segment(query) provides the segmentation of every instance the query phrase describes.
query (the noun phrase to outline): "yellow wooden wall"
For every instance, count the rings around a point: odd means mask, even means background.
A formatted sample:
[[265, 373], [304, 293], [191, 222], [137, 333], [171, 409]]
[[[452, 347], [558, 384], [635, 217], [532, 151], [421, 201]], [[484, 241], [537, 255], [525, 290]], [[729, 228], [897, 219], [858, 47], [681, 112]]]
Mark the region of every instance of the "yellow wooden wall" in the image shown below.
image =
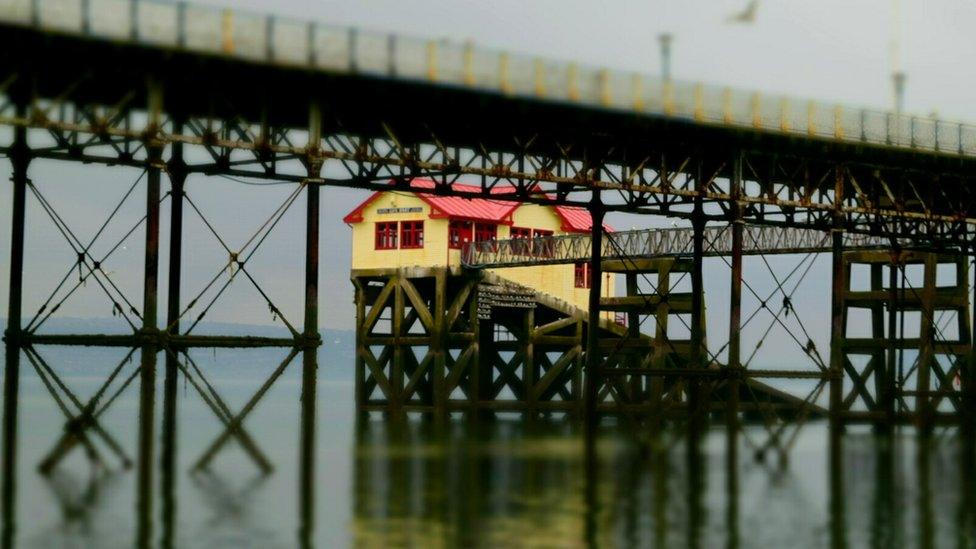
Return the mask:
[[[460, 250], [448, 248], [448, 219], [429, 219], [430, 205], [415, 196], [406, 194], [384, 193], [362, 211], [362, 222], [352, 224], [352, 269], [380, 269], [417, 266], [426, 267], [443, 266], [460, 267]], [[588, 309], [588, 289], [574, 287], [574, 265], [550, 265], [542, 266], [495, 269], [491, 271], [513, 282], [539, 290], [584, 310]], [[418, 249], [375, 250], [375, 223], [387, 221], [407, 221], [424, 220], [424, 248]], [[561, 235], [561, 220], [551, 207], [527, 204], [519, 207], [513, 214], [514, 226], [548, 230]], [[614, 296], [615, 275], [607, 274], [603, 282], [603, 296]], [[422, 208], [420, 212], [379, 214], [377, 210], [390, 208]], [[510, 226], [498, 225], [498, 239], [510, 238]], [[328, 259], [328, 250], [321, 257]]]

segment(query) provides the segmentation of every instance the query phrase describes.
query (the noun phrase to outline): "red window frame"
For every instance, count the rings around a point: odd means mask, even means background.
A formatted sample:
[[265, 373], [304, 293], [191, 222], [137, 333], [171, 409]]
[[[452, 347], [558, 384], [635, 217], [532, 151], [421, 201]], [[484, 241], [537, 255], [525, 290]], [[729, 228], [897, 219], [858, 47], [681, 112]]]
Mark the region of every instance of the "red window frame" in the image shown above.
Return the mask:
[[376, 250], [387, 250], [396, 249], [398, 244], [398, 223], [394, 221], [392, 222], [376, 222], [375, 227], [375, 237], [374, 244]]
[[474, 228], [474, 242], [483, 242], [495, 240], [497, 237], [497, 225], [490, 223], [475, 223]]
[[424, 247], [424, 223], [421, 219], [417, 221], [404, 221], [400, 222], [400, 249], [419, 249]]
[[456, 249], [460, 249], [465, 242], [471, 241], [473, 236], [472, 231], [472, 223], [469, 221], [455, 220], [449, 220], [448, 242], [449, 248]]
[[574, 286], [577, 288], [591, 288], [590, 269], [589, 262], [578, 262], [574, 264]]
[[513, 243], [512, 248], [513, 253], [521, 255], [530, 255], [531, 249], [531, 244], [530, 240], [533, 231], [529, 228], [512, 226], [510, 229], [510, 239], [524, 239], [528, 241], [524, 243]]

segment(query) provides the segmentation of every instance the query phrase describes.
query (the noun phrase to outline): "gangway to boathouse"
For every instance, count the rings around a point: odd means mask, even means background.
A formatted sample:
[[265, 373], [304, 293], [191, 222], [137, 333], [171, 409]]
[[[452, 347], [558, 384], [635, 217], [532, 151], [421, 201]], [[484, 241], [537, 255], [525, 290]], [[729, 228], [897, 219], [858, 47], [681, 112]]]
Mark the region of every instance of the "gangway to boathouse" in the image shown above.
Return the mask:
[[[462, 249], [462, 263], [469, 268], [499, 268], [584, 262], [590, 259], [592, 245], [590, 236], [586, 234], [534, 237], [530, 239], [518, 238], [465, 243]], [[687, 256], [693, 252], [694, 229], [690, 228], [661, 228], [611, 232], [604, 234], [602, 257], [621, 260]], [[774, 255], [831, 252], [830, 233], [775, 226], [746, 226], [744, 230], [742, 253], [746, 255]], [[729, 225], [704, 228], [705, 256], [727, 256], [732, 254], [732, 230]], [[844, 236], [844, 248], [848, 250], [861, 249], [883, 249], [892, 248], [892, 239], [867, 235], [849, 234]], [[895, 241], [893, 245], [912, 245]]]

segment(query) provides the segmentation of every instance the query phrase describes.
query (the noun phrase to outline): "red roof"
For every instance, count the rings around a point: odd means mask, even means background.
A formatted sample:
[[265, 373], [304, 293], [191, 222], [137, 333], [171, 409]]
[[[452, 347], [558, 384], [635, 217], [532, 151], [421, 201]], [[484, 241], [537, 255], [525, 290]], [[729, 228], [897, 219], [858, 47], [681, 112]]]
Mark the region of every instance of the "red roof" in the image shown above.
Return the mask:
[[[503, 224], [512, 224], [511, 215], [521, 204], [513, 201], [500, 201], [476, 197], [448, 196], [436, 195], [431, 193], [417, 192], [416, 195], [431, 207], [431, 217], [493, 222]], [[568, 232], [590, 232], [592, 225], [591, 217], [585, 208], [570, 206], [557, 206], [554, 208], [561, 221], [561, 230]], [[344, 223], [357, 223], [362, 221], [362, 211], [386, 191], [377, 191], [343, 218]], [[452, 190], [462, 192], [469, 192], [473, 195], [481, 194], [480, 186], [453, 183]], [[436, 182], [425, 179], [413, 179], [410, 185], [411, 189], [433, 189]], [[491, 194], [501, 194], [514, 192], [514, 186], [500, 186], [492, 189]], [[605, 223], [604, 230], [613, 231]]]
[[[476, 221], [487, 221], [505, 224], [511, 224], [511, 214], [520, 204], [516, 202], [491, 200], [477, 197], [467, 198], [459, 196], [442, 196], [429, 193], [417, 192], [415, 195], [431, 206], [431, 218], [443, 218], [462, 219]], [[344, 217], [343, 221], [347, 223], [356, 223], [362, 221], [362, 211], [382, 194], [389, 191], [377, 191], [351, 212]], [[433, 189], [435, 185], [434, 181], [423, 179], [413, 179], [410, 185], [412, 189]], [[462, 192], [469, 192], [476, 195], [481, 193], [481, 188], [477, 186], [454, 183], [451, 189]], [[492, 189], [492, 193], [499, 194], [512, 191], [510, 187]]]
[[[457, 196], [444, 196], [417, 192], [417, 196], [429, 204], [432, 209], [431, 218], [447, 218], [477, 221], [488, 221], [511, 225], [511, 214], [521, 204], [511, 201], [499, 201], [481, 198], [468, 198]], [[473, 194], [480, 194], [481, 187], [454, 183], [451, 189], [461, 192], [469, 192]], [[417, 179], [411, 182], [411, 188], [423, 188], [430, 189], [434, 188], [435, 183], [429, 180]], [[508, 187], [495, 188], [490, 192], [497, 194], [512, 191]]]
[[[591, 232], [592, 228], [592, 218], [589, 213], [585, 208], [573, 206], [556, 206], [555, 209], [562, 222], [561, 229], [566, 232]], [[603, 225], [605, 232], [613, 232], [612, 227], [605, 223]]]

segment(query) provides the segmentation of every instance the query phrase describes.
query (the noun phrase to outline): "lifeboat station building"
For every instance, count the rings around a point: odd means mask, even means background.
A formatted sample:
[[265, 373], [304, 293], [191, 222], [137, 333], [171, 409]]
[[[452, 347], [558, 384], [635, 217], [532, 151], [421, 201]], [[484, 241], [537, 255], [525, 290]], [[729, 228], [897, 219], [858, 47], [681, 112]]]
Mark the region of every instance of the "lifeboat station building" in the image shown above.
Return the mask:
[[[583, 208], [564, 206], [547, 206], [489, 199], [433, 195], [422, 190], [434, 188], [434, 181], [416, 179], [410, 184], [417, 192], [387, 191], [376, 192], [344, 217], [344, 221], [352, 227], [352, 271], [357, 272], [402, 268], [447, 268], [450, 273], [457, 275], [461, 272], [461, 250], [465, 243], [514, 238], [531, 238], [577, 233], [590, 233], [592, 221], [589, 213]], [[585, 311], [588, 305], [589, 264], [582, 262], [577, 264], [544, 265], [498, 269], [490, 271], [503, 280], [534, 290]], [[613, 296], [613, 274], [607, 272], [602, 288], [606, 296]], [[457, 183], [452, 186], [459, 191], [479, 192], [480, 188]], [[527, 245], [527, 253], [545, 253], [544, 249], [531, 251]], [[509, 192], [510, 188], [500, 188], [497, 193]]]

